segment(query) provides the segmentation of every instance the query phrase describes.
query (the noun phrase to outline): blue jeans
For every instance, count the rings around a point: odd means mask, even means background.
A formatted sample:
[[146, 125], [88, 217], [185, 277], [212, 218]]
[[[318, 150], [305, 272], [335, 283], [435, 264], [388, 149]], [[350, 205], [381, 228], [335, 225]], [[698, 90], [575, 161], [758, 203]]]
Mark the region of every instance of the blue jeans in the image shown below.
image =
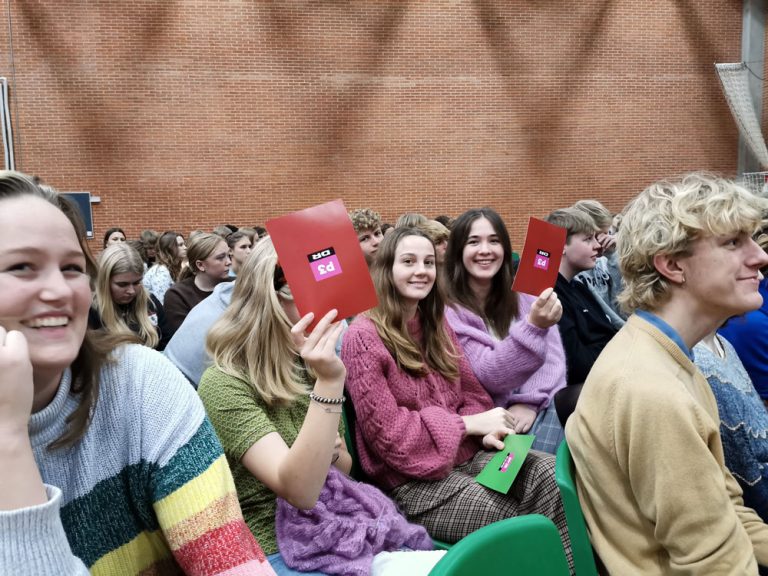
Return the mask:
[[279, 576], [326, 576], [325, 574], [318, 572], [302, 572], [291, 569], [284, 562], [280, 553], [276, 553], [266, 557], [275, 572]]

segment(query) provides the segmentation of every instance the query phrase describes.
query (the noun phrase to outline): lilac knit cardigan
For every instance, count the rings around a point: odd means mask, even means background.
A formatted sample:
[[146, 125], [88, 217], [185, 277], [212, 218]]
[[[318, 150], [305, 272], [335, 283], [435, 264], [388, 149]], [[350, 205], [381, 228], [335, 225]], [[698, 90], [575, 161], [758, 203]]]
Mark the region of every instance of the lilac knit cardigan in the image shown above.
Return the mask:
[[454, 331], [477, 378], [491, 395], [496, 406], [508, 407], [514, 404], [527, 404], [538, 411], [548, 407], [555, 393], [566, 385], [566, 367], [564, 350], [557, 325], [544, 330], [527, 322], [527, 316], [535, 299], [530, 295], [519, 294], [520, 318], [511, 324], [508, 335], [502, 340], [496, 339], [480, 317], [467, 309], [458, 305], [446, 308], [446, 319]]
[[434, 546], [424, 526], [409, 523], [397, 509], [393, 501], [374, 486], [357, 482], [331, 467], [325, 484], [313, 510], [299, 510], [280, 498], [277, 499], [276, 522], [276, 532], [279, 549], [283, 559], [290, 568], [302, 571], [319, 571], [326, 574], [337, 574], [347, 576], [366, 576], [370, 574], [373, 557], [380, 552], [408, 548], [414, 550], [431, 550]]

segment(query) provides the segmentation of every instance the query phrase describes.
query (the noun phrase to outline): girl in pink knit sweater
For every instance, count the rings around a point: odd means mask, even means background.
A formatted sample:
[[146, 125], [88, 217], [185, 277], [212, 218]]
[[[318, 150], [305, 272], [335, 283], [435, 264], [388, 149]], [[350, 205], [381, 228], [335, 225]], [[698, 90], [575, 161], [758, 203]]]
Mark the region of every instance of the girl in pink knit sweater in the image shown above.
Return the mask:
[[547, 289], [537, 298], [510, 290], [514, 274], [509, 235], [501, 217], [491, 208], [472, 209], [458, 217], [453, 225], [446, 256], [445, 273], [451, 306], [446, 311], [447, 321], [455, 332], [477, 378], [493, 398], [495, 405], [508, 409], [512, 417], [515, 432], [536, 434], [533, 449], [554, 453], [565, 436], [552, 401], [555, 393], [566, 386], [566, 363], [562, 341], [556, 325], [562, 314], [562, 305], [553, 289]]
[[503, 448], [503, 437], [514, 432], [511, 415], [503, 408], [494, 408], [491, 398], [476, 379], [451, 329], [444, 322], [444, 301], [436, 280], [435, 249], [430, 239], [418, 229], [401, 228], [384, 238], [372, 270], [380, 304], [352, 324], [343, 340], [342, 359], [347, 368], [347, 387], [357, 414], [356, 440], [362, 466], [368, 475], [391, 493], [409, 519], [424, 525], [432, 536], [452, 543], [483, 526], [510, 516], [537, 513], [550, 517], [559, 528], [569, 557], [570, 548], [562, 505], [554, 478], [554, 457], [531, 451], [509, 493], [505, 495], [482, 487], [473, 480], [497, 449]]

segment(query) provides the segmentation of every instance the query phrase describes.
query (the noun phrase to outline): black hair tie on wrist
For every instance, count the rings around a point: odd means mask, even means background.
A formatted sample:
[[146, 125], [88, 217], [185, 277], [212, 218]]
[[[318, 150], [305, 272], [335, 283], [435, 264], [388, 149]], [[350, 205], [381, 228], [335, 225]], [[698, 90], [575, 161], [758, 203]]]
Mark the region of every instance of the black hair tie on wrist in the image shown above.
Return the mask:
[[338, 398], [328, 398], [316, 395], [313, 390], [309, 395], [309, 398], [314, 401], [321, 404], [335, 405], [339, 405], [345, 403], [345, 398], [343, 395]]

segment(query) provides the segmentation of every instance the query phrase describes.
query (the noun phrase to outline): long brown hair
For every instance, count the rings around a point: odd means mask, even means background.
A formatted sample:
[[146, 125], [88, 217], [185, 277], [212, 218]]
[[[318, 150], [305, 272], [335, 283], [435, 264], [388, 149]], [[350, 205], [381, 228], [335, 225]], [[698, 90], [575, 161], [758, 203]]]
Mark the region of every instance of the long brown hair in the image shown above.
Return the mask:
[[[67, 418], [67, 428], [61, 436], [49, 445], [49, 449], [65, 448], [76, 444], [86, 433], [99, 396], [99, 377], [101, 368], [109, 359], [111, 353], [117, 345], [123, 342], [136, 340], [122, 337], [97, 337], [88, 329], [77, 355], [70, 367], [72, 376], [71, 394], [79, 396], [78, 406]], [[0, 171], [0, 201], [8, 199], [29, 196], [39, 198], [60, 209], [72, 224], [86, 259], [86, 272], [93, 277], [96, 272], [95, 261], [86, 244], [86, 233], [84, 224], [77, 208], [74, 203], [58, 193], [51, 187], [37, 183], [27, 175], [12, 171]]]
[[177, 233], [173, 231], [165, 231], [158, 239], [156, 245], [156, 265], [162, 265], [167, 268], [174, 282], [179, 281], [182, 270], [182, 259], [178, 256]]
[[440, 287], [440, 283], [436, 280], [431, 291], [418, 305], [423, 337], [421, 345], [414, 340], [407, 330], [407, 323], [404, 317], [402, 297], [395, 286], [392, 273], [396, 249], [401, 240], [408, 236], [417, 236], [425, 238], [432, 243], [428, 235], [416, 228], [397, 228], [382, 241], [372, 268], [372, 275], [380, 303], [368, 313], [377, 330], [379, 336], [398, 364], [399, 368], [414, 376], [423, 377], [432, 369], [451, 381], [459, 377], [458, 352], [447, 332], [444, 321], [444, 298]]
[[[477, 314], [499, 337], [503, 337], [508, 333], [511, 323], [519, 317], [519, 307], [518, 296], [511, 288], [514, 275], [511, 241], [506, 227], [502, 219], [493, 209], [487, 207], [465, 211], [455, 220], [452, 226], [445, 257], [445, 282], [448, 292], [449, 302], [458, 304]], [[500, 241], [504, 252], [502, 266], [493, 278], [490, 292], [484, 306], [478, 301], [469, 284], [470, 276], [463, 263], [463, 251], [469, 237], [472, 224], [480, 218], [485, 218], [489, 221]]]

